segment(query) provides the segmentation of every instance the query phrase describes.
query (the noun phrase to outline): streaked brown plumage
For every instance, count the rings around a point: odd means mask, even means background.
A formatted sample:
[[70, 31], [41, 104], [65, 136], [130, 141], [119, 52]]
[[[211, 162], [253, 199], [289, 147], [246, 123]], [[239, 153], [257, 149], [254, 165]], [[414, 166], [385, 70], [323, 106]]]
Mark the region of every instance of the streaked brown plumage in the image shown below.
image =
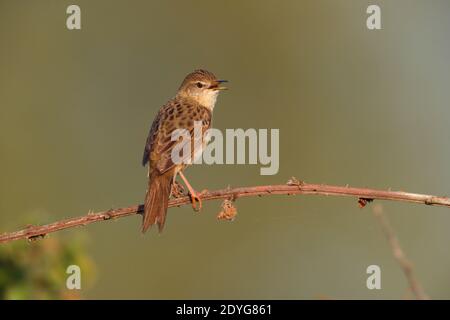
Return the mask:
[[[218, 80], [212, 73], [205, 70], [197, 70], [186, 76], [175, 97], [162, 106], [153, 122], [147, 139], [142, 162], [144, 166], [149, 162], [149, 182], [144, 207], [142, 230], [144, 233], [151, 225], [158, 224], [159, 232], [163, 231], [171, 189], [178, 173], [180, 173], [188, 188], [194, 207], [197, 200], [201, 207], [201, 200], [182, 173], [187, 164], [177, 164], [172, 161], [171, 156], [172, 150], [179, 141], [171, 141], [172, 132], [177, 129], [187, 129], [193, 138], [195, 121], [201, 121], [203, 134], [211, 126], [212, 114], [219, 90], [226, 89], [219, 85], [225, 80]], [[193, 153], [182, 157], [193, 157]], [[193, 143], [190, 150], [194, 152]]]

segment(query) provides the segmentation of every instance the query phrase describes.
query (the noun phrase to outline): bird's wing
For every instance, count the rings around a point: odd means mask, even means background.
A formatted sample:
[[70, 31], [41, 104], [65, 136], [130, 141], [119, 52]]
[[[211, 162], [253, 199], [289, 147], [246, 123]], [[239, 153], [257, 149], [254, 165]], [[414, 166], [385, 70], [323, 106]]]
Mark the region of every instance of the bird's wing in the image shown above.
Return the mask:
[[[156, 169], [162, 174], [172, 169], [180, 163], [174, 163], [171, 156], [173, 148], [180, 143], [179, 149], [183, 150], [184, 144], [191, 143], [191, 154], [180, 154], [181, 162], [186, 163], [193, 156], [194, 148], [193, 146], [194, 142], [194, 125], [195, 121], [202, 121], [202, 135], [211, 126], [211, 112], [207, 109], [201, 106], [183, 103], [175, 100], [170, 102], [162, 110], [155, 120], [159, 124], [155, 125], [155, 129], [149, 131], [153, 134], [149, 138], [149, 148], [147, 152], [151, 170]], [[184, 139], [180, 141], [172, 141], [172, 132], [177, 129], [185, 129], [190, 133], [191, 140]]]
[[163, 116], [163, 107], [158, 113], [153, 121], [147, 138], [144, 150], [142, 161], [142, 165], [145, 166], [149, 160], [149, 158], [153, 143], [158, 132], [159, 127]]

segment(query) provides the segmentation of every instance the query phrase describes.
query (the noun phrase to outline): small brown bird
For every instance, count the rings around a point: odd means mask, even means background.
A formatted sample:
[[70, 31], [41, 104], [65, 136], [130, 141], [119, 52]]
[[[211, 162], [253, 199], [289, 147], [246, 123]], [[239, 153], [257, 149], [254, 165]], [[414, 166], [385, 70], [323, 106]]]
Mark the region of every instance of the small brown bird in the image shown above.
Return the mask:
[[[148, 173], [149, 181], [145, 202], [142, 229], [143, 234], [151, 225], [158, 224], [160, 233], [163, 229], [167, 213], [168, 203], [177, 174], [179, 174], [187, 187], [191, 198], [193, 208], [197, 210], [196, 201], [201, 209], [201, 200], [199, 195], [192, 187], [182, 172], [187, 165], [186, 161], [173, 161], [171, 154], [173, 149], [180, 141], [172, 141], [172, 131], [179, 129], [186, 129], [190, 133], [192, 143], [194, 139], [194, 123], [200, 121], [202, 129], [202, 136], [211, 125], [213, 111], [219, 91], [227, 88], [220, 86], [225, 80], [218, 80], [213, 73], [205, 70], [196, 70], [185, 77], [175, 97], [161, 107], [152, 124], [145, 146], [142, 163], [144, 166], [149, 163]], [[191, 155], [181, 155], [193, 160], [195, 148], [191, 146]], [[201, 144], [207, 143], [203, 139]]]

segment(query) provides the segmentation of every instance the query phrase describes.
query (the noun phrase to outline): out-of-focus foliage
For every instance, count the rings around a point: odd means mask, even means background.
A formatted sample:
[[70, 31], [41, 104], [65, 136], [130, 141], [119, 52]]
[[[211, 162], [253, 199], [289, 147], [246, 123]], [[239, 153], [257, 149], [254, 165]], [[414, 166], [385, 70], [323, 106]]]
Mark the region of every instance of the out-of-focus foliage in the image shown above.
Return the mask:
[[81, 270], [81, 289], [84, 289], [92, 280], [94, 272], [94, 265], [90, 258], [86, 255], [83, 245], [79, 240], [58, 238], [59, 237], [51, 237], [32, 242], [22, 241], [18, 241], [0, 246], [0, 299], [77, 299], [81, 297], [82, 290], [69, 290], [66, 286], [66, 280], [69, 275], [65, 271], [69, 265], [78, 265]]

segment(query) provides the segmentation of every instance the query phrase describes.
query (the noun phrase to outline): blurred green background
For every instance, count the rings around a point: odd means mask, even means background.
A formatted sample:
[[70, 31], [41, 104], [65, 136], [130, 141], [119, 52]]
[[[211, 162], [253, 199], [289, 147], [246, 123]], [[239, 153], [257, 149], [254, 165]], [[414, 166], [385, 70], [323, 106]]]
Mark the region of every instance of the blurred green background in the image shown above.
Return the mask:
[[43, 241], [36, 241], [31, 244], [24, 241], [18, 241], [5, 245], [0, 246], [0, 300], [37, 299], [79, 299], [83, 297], [80, 290], [71, 290], [67, 288], [66, 283], [70, 275], [69, 283], [73, 285], [73, 271], [67, 267], [75, 265], [82, 269], [81, 282], [81, 288], [85, 287], [89, 288], [95, 280], [95, 264], [85, 253], [83, 237], [77, 236], [73, 237], [48, 237]]
[[[449, 1], [438, 1], [274, 1], [123, 1], [0, 0], [0, 233], [21, 228], [27, 216], [37, 217], [40, 224], [100, 210], [142, 203], [146, 188], [146, 170], [139, 165], [148, 129], [159, 107], [172, 97], [186, 73], [201, 66], [230, 81], [230, 90], [220, 96], [213, 120], [215, 128], [280, 128], [280, 170], [277, 176], [259, 176], [259, 165], [192, 166], [185, 172], [197, 189], [286, 182], [291, 175], [308, 182], [368, 187], [444, 195], [450, 193], [450, 128]], [[144, 236], [140, 232], [141, 217], [137, 216], [60, 232], [64, 236], [82, 234], [89, 238], [86, 250], [96, 267], [96, 282], [79, 293], [85, 298], [155, 299], [160, 298], [259, 298], [314, 299], [320, 297], [373, 299], [405, 297], [408, 286], [370, 209], [360, 210], [353, 198], [275, 197], [238, 199], [238, 217], [233, 223], [215, 221], [221, 202], [206, 202], [202, 214], [194, 214], [189, 206], [170, 210], [164, 233], [159, 235], [153, 230]], [[384, 208], [426, 292], [434, 299], [450, 298], [449, 209], [398, 203], [384, 203]], [[76, 3], [82, 8], [82, 30], [66, 30], [66, 6]], [[380, 4], [382, 12], [382, 31], [369, 31], [366, 27], [367, 5]], [[382, 269], [382, 290], [366, 289], [366, 268], [375, 263]]]

